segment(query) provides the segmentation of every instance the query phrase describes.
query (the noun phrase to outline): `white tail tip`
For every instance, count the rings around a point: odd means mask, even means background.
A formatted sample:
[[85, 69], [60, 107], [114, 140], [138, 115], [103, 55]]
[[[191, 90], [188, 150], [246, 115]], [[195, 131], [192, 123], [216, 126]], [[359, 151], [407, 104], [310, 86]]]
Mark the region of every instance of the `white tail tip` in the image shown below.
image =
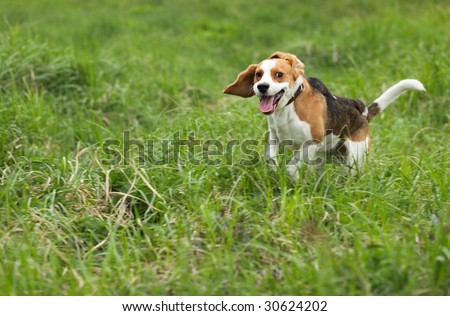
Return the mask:
[[410, 89], [415, 90], [422, 91], [426, 91], [426, 90], [423, 84], [419, 81], [415, 79], [404, 79], [406, 80], [402, 80], [397, 84], [406, 90]]

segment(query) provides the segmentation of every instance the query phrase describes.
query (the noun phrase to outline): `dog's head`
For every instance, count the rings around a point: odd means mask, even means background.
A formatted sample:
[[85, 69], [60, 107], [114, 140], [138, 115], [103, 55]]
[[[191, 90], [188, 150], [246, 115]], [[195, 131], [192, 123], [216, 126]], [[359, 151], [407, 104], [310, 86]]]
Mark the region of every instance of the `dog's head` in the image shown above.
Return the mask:
[[239, 74], [236, 80], [225, 88], [223, 92], [227, 94], [237, 95], [246, 98], [255, 95], [260, 98], [260, 103], [259, 107], [260, 111], [267, 115], [271, 114], [278, 108], [279, 104], [286, 104], [289, 99], [293, 97], [298, 87], [303, 83], [304, 65], [295, 55], [281, 52], [276, 52], [267, 59], [258, 64], [252, 64], [244, 71]]

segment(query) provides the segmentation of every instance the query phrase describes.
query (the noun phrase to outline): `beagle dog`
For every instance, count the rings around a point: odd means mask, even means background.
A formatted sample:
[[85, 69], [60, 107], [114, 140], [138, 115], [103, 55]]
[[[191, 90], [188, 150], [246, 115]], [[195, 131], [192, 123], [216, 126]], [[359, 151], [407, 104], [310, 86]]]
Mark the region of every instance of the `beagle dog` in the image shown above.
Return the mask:
[[245, 70], [238, 75], [237, 79], [223, 90], [224, 93], [248, 98], [255, 95], [260, 99], [259, 110], [267, 116], [269, 131], [269, 144], [266, 156], [266, 160], [272, 168], [276, 168], [276, 156], [280, 146], [285, 146], [292, 149], [295, 154], [287, 166], [288, 173], [294, 180], [299, 178], [298, 167], [303, 163], [314, 166], [319, 166], [323, 164], [327, 155], [338, 157], [353, 171], [363, 164], [370, 143], [369, 124], [372, 118], [382, 111], [399, 96], [407, 90], [414, 90], [425, 91], [423, 84], [414, 79], [402, 80], [388, 89], [370, 105], [366, 107], [362, 101], [333, 95], [319, 79], [305, 76], [304, 71], [304, 65], [295, 55], [281, 52], [277, 52], [258, 64], [252, 64]]

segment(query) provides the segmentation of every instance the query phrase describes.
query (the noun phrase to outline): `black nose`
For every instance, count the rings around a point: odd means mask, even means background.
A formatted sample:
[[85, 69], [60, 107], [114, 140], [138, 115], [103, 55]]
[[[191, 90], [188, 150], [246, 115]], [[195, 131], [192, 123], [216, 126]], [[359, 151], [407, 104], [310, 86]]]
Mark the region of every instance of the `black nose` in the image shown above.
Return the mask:
[[266, 91], [268, 90], [270, 85], [266, 83], [261, 83], [263, 84], [258, 84], [257, 87], [257, 89], [262, 93], [268, 92]]

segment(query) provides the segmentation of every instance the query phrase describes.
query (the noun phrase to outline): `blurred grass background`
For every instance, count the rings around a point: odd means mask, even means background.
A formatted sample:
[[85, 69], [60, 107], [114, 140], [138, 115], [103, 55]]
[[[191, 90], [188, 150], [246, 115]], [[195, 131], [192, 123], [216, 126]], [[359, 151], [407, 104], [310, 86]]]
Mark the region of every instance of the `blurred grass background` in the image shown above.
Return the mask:
[[[253, 3], [238, 0], [228, 1], [75, 1], [38, 0], [24, 2], [0, 1], [0, 125], [0, 295], [225, 295], [449, 295], [450, 280], [448, 149], [449, 124], [449, 4], [445, 1], [336, 1], [319, 4], [315, 1], [264, 1]], [[106, 140], [122, 140], [124, 130], [135, 139], [170, 139], [178, 130], [184, 139], [192, 131], [197, 139], [222, 141], [258, 139], [257, 151], [263, 154], [266, 119], [258, 112], [255, 101], [222, 96], [221, 89], [249, 64], [257, 62], [278, 50], [294, 53], [306, 64], [306, 74], [321, 78], [335, 94], [372, 101], [386, 88], [403, 78], [416, 78], [423, 82], [428, 93], [407, 93], [371, 123], [372, 149], [368, 165], [357, 179], [346, 177], [340, 168], [331, 165], [315, 175], [304, 172], [301, 182], [292, 184], [283, 172], [272, 176], [262, 161], [253, 166], [241, 162], [249, 157], [236, 148], [233, 165], [186, 164], [140, 165], [136, 149], [128, 166], [101, 151]]]

